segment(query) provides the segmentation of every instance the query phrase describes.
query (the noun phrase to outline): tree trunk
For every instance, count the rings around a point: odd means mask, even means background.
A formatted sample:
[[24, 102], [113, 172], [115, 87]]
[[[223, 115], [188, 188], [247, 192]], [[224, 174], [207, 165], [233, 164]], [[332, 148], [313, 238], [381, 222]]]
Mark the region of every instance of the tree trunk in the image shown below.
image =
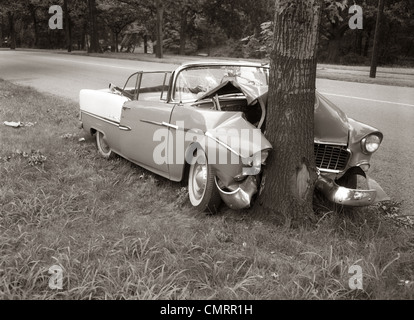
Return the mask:
[[363, 51], [363, 55], [364, 57], [368, 57], [369, 44], [371, 36], [371, 32], [369, 31], [366, 33], [364, 47]]
[[339, 63], [340, 51], [341, 38], [335, 38], [329, 39], [328, 47], [327, 52], [328, 50], [327, 58], [327, 62], [332, 63]]
[[144, 42], [144, 53], [147, 54], [148, 52], [148, 37], [146, 34], [143, 36]]
[[383, 16], [384, 6], [385, 5], [384, 0], [379, 0], [378, 10], [374, 40], [372, 58], [371, 63], [370, 74], [370, 78], [374, 78], [376, 77], [376, 73], [378, 61], [378, 56], [380, 43], [381, 29]]
[[64, 5], [63, 3], [64, 9], [63, 7], [65, 19], [65, 27], [66, 47], [69, 53], [70, 52], [72, 51], [72, 43], [71, 24], [70, 15], [68, 9], [68, 1], [70, 0], [64, 0]]
[[0, 14], [0, 48], [2, 47], [3, 43], [3, 16], [4, 15]]
[[88, 0], [89, 12], [90, 32], [90, 43], [89, 52], [96, 53], [100, 52], [100, 48], [98, 34], [97, 18], [96, 7], [96, 0]]
[[39, 34], [38, 30], [38, 26], [36, 14], [36, 8], [32, 5], [29, 4], [29, 7], [33, 22], [35, 38], [34, 41], [34, 47], [36, 48], [38, 45]]
[[294, 225], [302, 224], [314, 217], [312, 204], [314, 185], [317, 177], [314, 156], [314, 115], [317, 42], [322, 0], [307, 0], [289, 1], [277, 0], [274, 28], [274, 38], [273, 49], [271, 53], [269, 94], [268, 101], [266, 125], [266, 136], [274, 148], [263, 173], [261, 193], [255, 206], [256, 212], [269, 214], [277, 220], [283, 218]]
[[9, 23], [9, 32], [10, 44], [10, 48], [11, 50], [15, 50], [16, 48], [16, 36], [15, 29], [14, 14], [13, 13], [9, 11], [8, 13]]
[[180, 36], [180, 45], [179, 54], [181, 55], [185, 55], [186, 38], [187, 20], [187, 12], [186, 10], [182, 13], [181, 17]]
[[362, 30], [360, 30], [356, 29], [355, 32], [355, 53], [358, 55], [362, 56]]
[[156, 52], [156, 57], [159, 58], [163, 58], [163, 16], [164, 8], [162, 0], [156, 0], [157, 14], [157, 21], [156, 25], [157, 30], [156, 35], [157, 39]]

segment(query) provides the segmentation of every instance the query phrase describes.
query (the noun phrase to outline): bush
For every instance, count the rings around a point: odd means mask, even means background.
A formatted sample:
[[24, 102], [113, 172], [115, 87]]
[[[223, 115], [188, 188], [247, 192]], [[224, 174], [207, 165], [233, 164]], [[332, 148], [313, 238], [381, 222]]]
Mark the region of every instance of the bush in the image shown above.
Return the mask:
[[351, 52], [341, 57], [340, 58], [340, 64], [349, 65], [365, 65], [369, 64], [369, 62], [368, 58], [357, 54], [353, 52]]

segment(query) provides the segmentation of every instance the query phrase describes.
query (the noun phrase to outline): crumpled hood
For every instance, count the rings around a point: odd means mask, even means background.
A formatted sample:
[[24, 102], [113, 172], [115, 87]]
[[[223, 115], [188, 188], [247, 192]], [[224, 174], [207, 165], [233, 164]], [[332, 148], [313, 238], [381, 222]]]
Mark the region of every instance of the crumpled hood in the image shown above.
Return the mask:
[[251, 105], [255, 103], [257, 99], [261, 97], [266, 98], [268, 90], [268, 86], [261, 86], [244, 84], [240, 83], [234, 78], [225, 81], [218, 86], [203, 95], [198, 101], [210, 98], [212, 98], [216, 95], [222, 95], [231, 94], [242, 93], [246, 96], [247, 104]]
[[242, 117], [242, 113], [238, 112], [233, 114], [233, 116], [206, 132], [207, 136], [213, 137], [222, 143], [232, 148], [237, 153], [243, 157], [248, 157], [259, 151], [273, 148], [270, 143], [265, 137], [262, 132], [247, 121]]

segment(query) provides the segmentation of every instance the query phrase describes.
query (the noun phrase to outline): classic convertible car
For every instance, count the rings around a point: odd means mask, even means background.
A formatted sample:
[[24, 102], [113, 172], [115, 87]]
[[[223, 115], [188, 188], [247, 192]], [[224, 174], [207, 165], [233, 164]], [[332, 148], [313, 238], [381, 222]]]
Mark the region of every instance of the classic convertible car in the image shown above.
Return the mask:
[[[80, 90], [81, 123], [85, 131], [96, 136], [97, 149], [103, 157], [110, 158], [115, 153], [155, 173], [174, 181], [188, 181], [189, 198], [192, 205], [201, 211], [215, 211], [222, 200], [231, 208], [240, 209], [249, 207], [260, 186], [260, 173], [272, 146], [266, 138], [264, 127], [266, 115], [269, 68], [261, 64], [242, 62], [207, 62], [183, 64], [174, 71], [136, 72], [130, 76], [122, 88], [110, 83], [109, 89], [97, 90]], [[339, 204], [351, 206], [365, 206], [386, 199], [385, 193], [375, 181], [365, 175], [369, 169], [371, 156], [380, 146], [383, 136], [377, 129], [349, 118], [334, 104], [317, 92], [315, 103], [315, 129], [314, 150], [318, 175], [316, 186], [329, 200]], [[364, 189], [359, 186], [357, 177], [364, 177]]]

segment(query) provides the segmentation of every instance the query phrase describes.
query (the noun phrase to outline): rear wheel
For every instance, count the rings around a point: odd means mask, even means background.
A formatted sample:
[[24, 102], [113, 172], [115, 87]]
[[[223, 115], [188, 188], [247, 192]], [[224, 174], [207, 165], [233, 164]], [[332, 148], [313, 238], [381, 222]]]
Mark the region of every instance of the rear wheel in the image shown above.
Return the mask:
[[201, 150], [197, 149], [194, 159], [194, 163], [190, 166], [188, 180], [189, 198], [192, 205], [199, 211], [206, 211], [212, 213], [216, 213], [221, 202], [221, 198], [215, 183], [215, 172], [211, 165], [209, 165], [205, 153]]
[[114, 154], [110, 147], [107, 143], [105, 137], [103, 133], [98, 131], [96, 134], [96, 142], [99, 153], [105, 158], [108, 159], [112, 158], [114, 155]]

